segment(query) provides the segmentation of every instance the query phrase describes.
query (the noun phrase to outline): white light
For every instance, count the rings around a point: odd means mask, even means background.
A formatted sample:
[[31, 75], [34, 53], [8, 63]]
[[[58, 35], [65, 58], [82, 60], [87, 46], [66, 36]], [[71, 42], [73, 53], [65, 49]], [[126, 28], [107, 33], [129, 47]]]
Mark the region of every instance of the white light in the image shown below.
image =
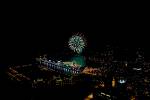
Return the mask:
[[133, 68], [133, 70], [143, 70], [140, 68]]
[[123, 80], [119, 80], [119, 83], [123, 84], [124, 83], [127, 81]]

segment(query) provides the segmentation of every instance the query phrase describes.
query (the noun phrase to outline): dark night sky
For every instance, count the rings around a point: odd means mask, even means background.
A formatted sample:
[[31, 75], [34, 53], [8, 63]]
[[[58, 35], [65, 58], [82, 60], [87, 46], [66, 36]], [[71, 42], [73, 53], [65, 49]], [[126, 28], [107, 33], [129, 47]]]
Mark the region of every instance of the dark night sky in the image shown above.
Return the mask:
[[[107, 26], [105, 27], [103, 26], [98, 29], [98, 28], [87, 30], [82, 30], [75, 28], [75, 31], [73, 30], [74, 31], [67, 29], [61, 30], [61, 28], [59, 27], [55, 27], [55, 29], [51, 29], [50, 27], [43, 27], [45, 26], [39, 27], [41, 26], [31, 28], [23, 26], [24, 27], [20, 27], [20, 26], [15, 29], [14, 26], [9, 32], [15, 33], [9, 36], [5, 36], [5, 41], [10, 41], [6, 43], [6, 42], [3, 41], [2, 43], [3, 47], [3, 53], [1, 53], [10, 59], [13, 59], [13, 57], [18, 59], [19, 57], [23, 59], [25, 57], [27, 57], [35, 54], [41, 51], [43, 52], [56, 53], [62, 49], [64, 49], [64, 47], [72, 33], [73, 32], [84, 32], [84, 36], [86, 37], [89, 49], [90, 48], [100, 48], [104, 46], [104, 45], [108, 43], [124, 48], [128, 48], [133, 49], [136, 47], [144, 47], [147, 49], [149, 49], [149, 45], [148, 44], [150, 41], [143, 33], [139, 34], [141, 32], [145, 32], [141, 28], [139, 32], [139, 28], [129, 29], [126, 27], [120, 28], [119, 26], [117, 27], [113, 27]], [[132, 34], [134, 33], [135, 35]]]
[[118, 46], [123, 47], [132, 48], [130, 49], [137, 47], [145, 47], [148, 51], [150, 41], [148, 36], [149, 30], [147, 25], [148, 21], [145, 19], [140, 18], [136, 16], [137, 15], [133, 16], [131, 14], [125, 15], [127, 14], [117, 14], [111, 13], [107, 14], [103, 14], [99, 16], [92, 14], [94, 15], [89, 16], [89, 14], [82, 16], [81, 14], [77, 14], [77, 13], [66, 16], [59, 16], [63, 13], [56, 14], [55, 16], [51, 16], [46, 13], [46, 15], [43, 11], [41, 15], [41, 13], [29, 12], [28, 14], [26, 13], [17, 14], [15, 13], [10, 13], [10, 15], [6, 16], [2, 29], [4, 30], [1, 37], [1, 57], [7, 63], [7, 59], [11, 59], [15, 60], [27, 58], [33, 55], [35, 55], [39, 52], [42, 51], [54, 53], [61, 50], [64, 46], [68, 39], [72, 34], [72, 32], [82, 32], [86, 33], [84, 34], [87, 39], [89, 49], [90, 48], [101, 48], [101, 46], [106, 44], [109, 40], [109, 43], [113, 43]]

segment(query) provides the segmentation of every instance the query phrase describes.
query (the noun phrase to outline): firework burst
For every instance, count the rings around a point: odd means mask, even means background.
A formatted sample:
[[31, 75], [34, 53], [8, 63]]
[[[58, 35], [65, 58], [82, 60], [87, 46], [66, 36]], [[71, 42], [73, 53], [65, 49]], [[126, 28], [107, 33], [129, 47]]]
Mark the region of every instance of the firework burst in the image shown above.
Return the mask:
[[84, 38], [84, 37], [79, 34], [75, 35], [74, 35], [70, 38], [68, 43], [71, 50], [75, 51], [73, 52], [81, 53], [85, 47], [86, 46], [86, 42]]

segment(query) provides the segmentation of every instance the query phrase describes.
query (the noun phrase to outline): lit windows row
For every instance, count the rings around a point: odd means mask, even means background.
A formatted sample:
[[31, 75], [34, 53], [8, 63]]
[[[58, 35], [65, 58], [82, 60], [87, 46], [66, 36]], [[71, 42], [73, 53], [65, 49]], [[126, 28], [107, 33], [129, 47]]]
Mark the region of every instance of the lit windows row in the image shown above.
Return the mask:
[[37, 60], [41, 63], [39, 64], [47, 65], [49, 69], [58, 70], [62, 70], [62, 71], [71, 73], [76, 74], [80, 73], [80, 72], [79, 68], [69, 67], [64, 65], [62, 62], [58, 61], [57, 63], [53, 61], [49, 60], [50, 61], [43, 59], [39, 59], [41, 60]]

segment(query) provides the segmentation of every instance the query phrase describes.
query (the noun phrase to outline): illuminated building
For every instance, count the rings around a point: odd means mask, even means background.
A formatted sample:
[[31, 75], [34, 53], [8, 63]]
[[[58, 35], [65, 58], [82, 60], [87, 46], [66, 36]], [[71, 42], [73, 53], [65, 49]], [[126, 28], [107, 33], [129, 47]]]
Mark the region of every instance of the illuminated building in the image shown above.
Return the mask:
[[54, 80], [56, 80], [56, 86], [62, 86], [62, 82], [63, 80], [59, 77], [58, 77]]
[[122, 79], [121, 78], [118, 82], [122, 84], [127, 82], [125, 81], [127, 80]]
[[114, 80], [114, 76], [112, 82], [112, 87], [115, 87], [116, 83], [115, 78]]
[[68, 74], [79, 74], [80, 72], [80, 68], [78, 67], [73, 67], [65, 65], [64, 63], [59, 61], [57, 62], [45, 59], [41, 58], [36, 58], [37, 61], [42, 65], [48, 66], [47, 67], [48, 69], [57, 71], [58, 72], [62, 72]]
[[136, 65], [135, 67], [138, 69], [142, 69], [144, 66], [144, 55], [143, 51], [139, 48], [137, 52], [136, 53], [137, 58], [136, 56], [136, 63], [135, 61]]
[[93, 93], [89, 94], [84, 100], [91, 100], [95, 97], [93, 97]]
[[135, 96], [131, 96], [130, 99], [131, 100], [136, 100]]
[[97, 68], [89, 67], [85, 67], [82, 72], [82, 73], [87, 74], [95, 75], [100, 76], [104, 76], [105, 74], [105, 70], [102, 69], [104, 68]]

